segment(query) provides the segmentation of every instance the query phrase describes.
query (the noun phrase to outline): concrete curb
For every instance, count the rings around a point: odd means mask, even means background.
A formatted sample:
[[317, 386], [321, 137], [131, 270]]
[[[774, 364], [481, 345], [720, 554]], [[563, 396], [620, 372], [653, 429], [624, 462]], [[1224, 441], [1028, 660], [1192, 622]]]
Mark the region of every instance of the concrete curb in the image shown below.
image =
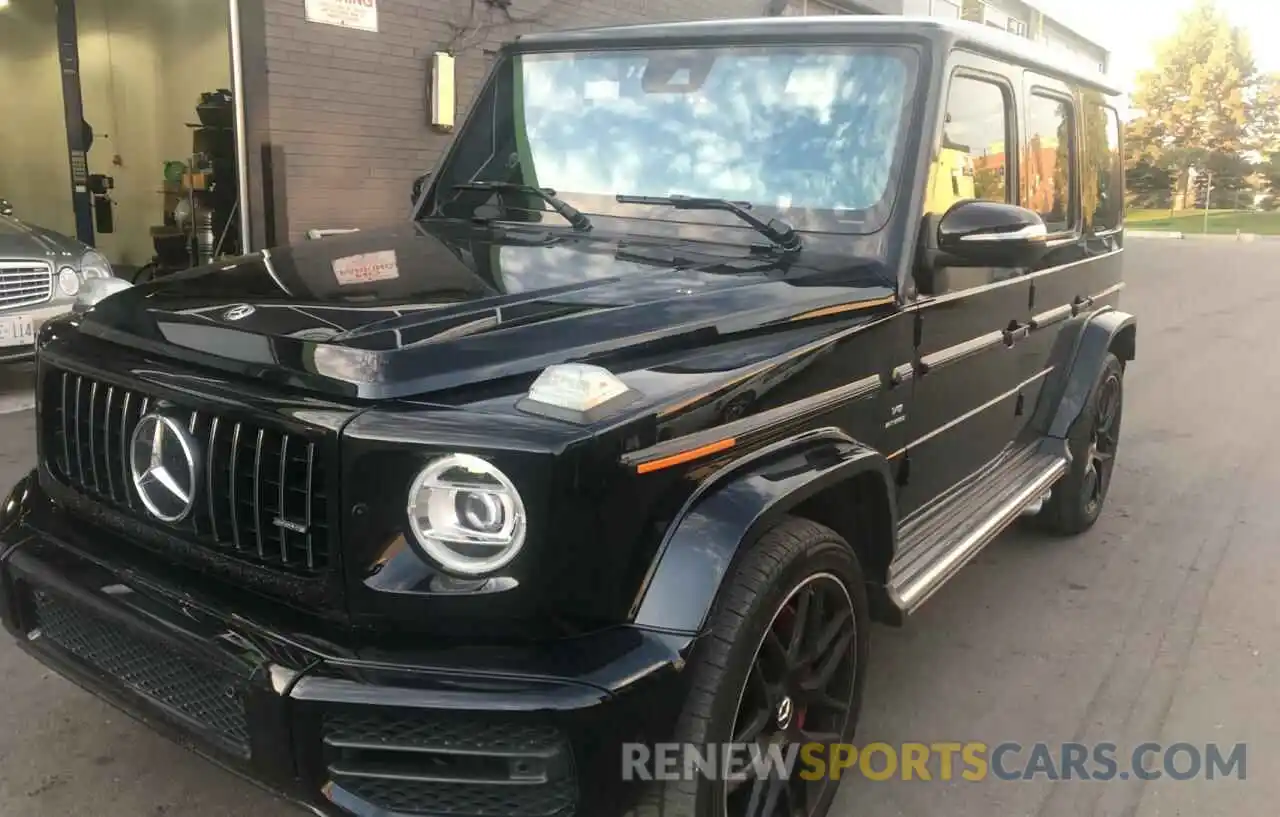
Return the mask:
[[1157, 239], [1176, 240], [1182, 240], [1184, 236], [1183, 232], [1160, 231], [1126, 230], [1126, 235], [1131, 237]]
[[1280, 236], [1247, 233], [1225, 234], [1208, 234], [1161, 231], [1126, 230], [1126, 236], [1145, 239], [1223, 241], [1251, 243], [1257, 241], [1280, 240]]

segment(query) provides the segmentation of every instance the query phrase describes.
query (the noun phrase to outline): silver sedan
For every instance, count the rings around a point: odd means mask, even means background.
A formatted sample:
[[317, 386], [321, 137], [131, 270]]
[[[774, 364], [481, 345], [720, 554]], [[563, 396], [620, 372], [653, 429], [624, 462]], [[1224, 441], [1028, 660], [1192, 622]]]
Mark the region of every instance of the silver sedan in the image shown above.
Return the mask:
[[74, 239], [20, 220], [5, 206], [0, 206], [0, 363], [21, 361], [33, 357], [35, 336], [44, 322], [69, 311], [85, 280], [96, 277], [112, 277], [112, 267], [103, 255]]

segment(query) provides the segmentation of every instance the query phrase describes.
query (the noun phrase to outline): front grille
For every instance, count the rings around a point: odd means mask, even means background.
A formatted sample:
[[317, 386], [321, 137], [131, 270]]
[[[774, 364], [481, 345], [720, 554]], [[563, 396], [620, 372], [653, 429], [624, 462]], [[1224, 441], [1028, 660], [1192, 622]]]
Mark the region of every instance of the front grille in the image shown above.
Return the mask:
[[489, 715], [395, 709], [372, 710], [335, 710], [324, 717], [324, 739], [330, 781], [348, 794], [390, 813], [444, 815], [452, 817], [571, 817], [577, 804], [577, 785], [570, 751], [563, 733], [549, 724]]
[[[46, 429], [44, 457], [54, 474], [79, 492], [116, 509], [166, 529], [188, 541], [241, 560], [297, 574], [314, 575], [327, 569], [331, 549], [324, 462], [315, 442], [295, 434], [201, 412], [139, 392], [70, 372], [49, 370], [44, 374], [43, 423]], [[131, 437], [142, 415], [156, 410], [186, 426], [201, 454], [200, 487], [190, 514], [170, 525], [150, 516], [133, 484], [129, 462]]]
[[0, 308], [8, 308], [39, 304], [49, 300], [52, 294], [53, 280], [53, 267], [48, 262], [0, 260]]
[[86, 664], [115, 679], [123, 686], [183, 715], [198, 727], [209, 732], [234, 753], [244, 757], [249, 756], [249, 737], [241, 689], [233, 675], [217, 667], [195, 660], [163, 643], [139, 636], [109, 618], [99, 615], [80, 605], [69, 603], [44, 591], [36, 590], [31, 595], [35, 618], [32, 637], [47, 640]]

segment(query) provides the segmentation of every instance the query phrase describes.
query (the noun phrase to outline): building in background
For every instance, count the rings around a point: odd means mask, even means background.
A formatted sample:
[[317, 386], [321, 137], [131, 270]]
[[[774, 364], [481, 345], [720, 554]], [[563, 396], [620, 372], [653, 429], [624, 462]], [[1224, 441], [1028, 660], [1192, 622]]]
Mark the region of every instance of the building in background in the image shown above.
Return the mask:
[[[651, 22], [779, 15], [904, 14], [967, 19], [1024, 36], [1105, 72], [1108, 51], [1042, 12], [1038, 0], [429, 0], [164, 0], [12, 0], [0, 9], [0, 72], [11, 90], [0, 98], [0, 119], [27, 127], [3, 129], [5, 162], [0, 164], [0, 192], [30, 219], [100, 245], [115, 264], [142, 266], [174, 230], [200, 231], [199, 252], [229, 246], [256, 249], [300, 238], [309, 230], [371, 227], [404, 219], [414, 178], [435, 165], [453, 135], [441, 122], [463, 118], [501, 43], [535, 30]], [[231, 169], [210, 148], [228, 145], [240, 156]], [[431, 92], [432, 83], [447, 70], [448, 99]], [[114, 215], [113, 231], [100, 230], [103, 207]], [[234, 116], [209, 101], [233, 99]], [[214, 218], [204, 219], [201, 201], [213, 202]], [[176, 255], [186, 255], [190, 242], [176, 244]], [[89, 123], [94, 139], [77, 123]]]
[[[1039, 43], [1048, 49], [1086, 69], [1107, 73], [1109, 69], [1110, 53], [1108, 49], [1073, 29], [1044, 11], [1044, 4], [1038, 0], [963, 0], [962, 18], [1011, 32]], [[935, 2], [939, 0], [902, 0], [907, 5]]]
[[[858, 0], [858, 4], [875, 13], [946, 17], [963, 19], [994, 27], [1031, 40], [1088, 69], [1105, 73], [1109, 70], [1109, 50], [1046, 12], [1041, 0]], [[812, 5], [816, 0], [808, 0]]]

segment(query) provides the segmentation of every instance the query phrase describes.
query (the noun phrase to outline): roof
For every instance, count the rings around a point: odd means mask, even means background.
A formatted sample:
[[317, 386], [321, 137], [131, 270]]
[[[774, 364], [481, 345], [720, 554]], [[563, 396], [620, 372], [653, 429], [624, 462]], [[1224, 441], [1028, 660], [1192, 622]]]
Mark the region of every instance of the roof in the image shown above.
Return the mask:
[[978, 23], [941, 18], [888, 15], [835, 15], [721, 19], [690, 22], [642, 24], [525, 34], [507, 47], [516, 51], [580, 50], [592, 47], [656, 46], [669, 44], [696, 45], [722, 44], [732, 42], [805, 40], [831, 42], [864, 36], [887, 37], [924, 37], [943, 47], [966, 47], [981, 53], [1067, 79], [1110, 95], [1122, 93], [1102, 75], [1082, 71], [1067, 61], [1059, 59], [1031, 41]]

